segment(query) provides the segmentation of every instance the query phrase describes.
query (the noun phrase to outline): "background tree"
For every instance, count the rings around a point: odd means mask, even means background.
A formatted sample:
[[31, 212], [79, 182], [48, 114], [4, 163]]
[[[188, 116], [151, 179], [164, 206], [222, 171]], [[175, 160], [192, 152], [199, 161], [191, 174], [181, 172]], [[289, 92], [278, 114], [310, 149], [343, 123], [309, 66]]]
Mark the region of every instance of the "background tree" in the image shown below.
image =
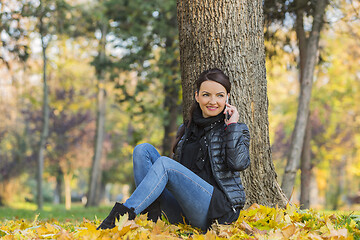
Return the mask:
[[[11, 189], [15, 189], [14, 185], [11, 183], [11, 179], [17, 177], [22, 174], [24, 169], [28, 168], [29, 159], [26, 159], [26, 152], [27, 148], [26, 133], [19, 109], [23, 104], [22, 95], [24, 91], [24, 87], [27, 75], [23, 74], [26, 67], [26, 61], [29, 56], [29, 37], [25, 27], [27, 23], [27, 19], [24, 15], [24, 3], [14, 4], [14, 1], [0, 2], [0, 24], [1, 40], [0, 45], [1, 51], [0, 56], [1, 78], [0, 83], [1, 87], [0, 94], [0, 110], [2, 113], [0, 121], [0, 173], [0, 206], [4, 205], [12, 201]], [[7, 79], [5, 76], [9, 76], [8, 80], [10, 86], [2, 85], [1, 82]], [[11, 123], [16, 123], [17, 127], [11, 126]], [[11, 98], [15, 101], [10, 101]]]
[[251, 167], [242, 174], [242, 178], [247, 196], [247, 206], [255, 202], [271, 206], [285, 206], [287, 200], [277, 183], [275, 170], [271, 158], [268, 126], [267, 105], [268, 107], [265, 65], [262, 1], [229, 1], [225, 3], [216, 1], [206, 3], [202, 1], [178, 1], [178, 15], [182, 80], [183, 92], [184, 120], [188, 118], [188, 110], [193, 100], [193, 85], [200, 72], [211, 67], [218, 67], [224, 70], [229, 76], [232, 82], [234, 91], [231, 96], [232, 104], [239, 109], [241, 122], [245, 122], [249, 127], [251, 134]]
[[[155, 1], [151, 2], [135, 1], [107, 1], [107, 14], [116, 24], [115, 35], [120, 42], [115, 46], [129, 49], [122, 55], [120, 60], [115, 64], [118, 69], [129, 71], [134, 71], [138, 74], [139, 80], [136, 84], [136, 89], [133, 95], [126, 86], [127, 81], [120, 83], [118, 80], [116, 87], [120, 90], [119, 99], [120, 104], [126, 101], [141, 106], [142, 112], [134, 112], [129, 114], [140, 115], [145, 111], [150, 113], [159, 115], [164, 134], [161, 149], [163, 155], [171, 155], [172, 151], [172, 146], [176, 134], [179, 115], [181, 92], [178, 43], [178, 34], [176, 14], [176, 1]], [[136, 97], [141, 92], [148, 91], [155, 82], [159, 80], [158, 92], [165, 97], [158, 95], [158, 98], [149, 103], [147, 99]]]
[[[323, 155], [324, 144], [327, 145], [334, 141], [337, 137], [332, 138], [323, 134], [331, 132], [331, 128], [328, 124], [331, 115], [329, 109], [338, 105], [333, 102], [336, 98], [332, 93], [336, 88], [330, 87], [338, 84], [333, 71], [330, 75], [328, 70], [333, 67], [333, 59], [342, 59], [348, 52], [342, 49], [343, 56], [330, 49], [328, 44], [338, 37], [346, 42], [349, 32], [355, 32], [347, 27], [350, 20], [352, 28], [356, 28], [356, 6], [344, 1], [331, 2], [327, 10], [328, 21], [323, 29], [322, 38], [319, 49], [319, 62], [315, 71], [313, 95], [310, 107], [311, 114], [307, 129], [312, 134], [311, 138], [305, 137], [302, 151], [301, 164], [302, 168], [301, 175], [301, 184], [300, 205], [306, 209], [310, 194], [312, 207], [318, 207], [331, 196], [324, 193], [334, 192], [337, 183], [333, 183], [333, 187], [327, 189], [327, 185], [336, 178], [330, 178], [324, 182], [328, 175], [328, 171], [333, 165], [337, 169], [341, 166], [346, 169], [352, 157], [348, 157], [348, 164], [337, 164], [327, 160], [327, 156], [331, 159], [336, 159], [335, 155], [331, 156], [331, 149], [335, 150], [335, 146], [326, 148], [328, 153]], [[304, 58], [305, 54], [300, 58], [298, 53], [305, 53], [299, 47], [299, 28], [295, 29], [295, 23], [302, 19], [305, 24], [297, 26], [303, 27], [303, 34], [309, 36], [310, 25], [315, 5], [309, 4], [305, 7], [297, 8], [295, 2], [291, 3], [282, 1], [276, 1], [276, 5], [265, 1], [266, 30], [267, 42], [267, 71], [269, 79], [269, 95], [274, 97], [270, 98], [270, 122], [272, 123], [271, 138], [274, 160], [278, 171], [282, 171], [287, 153], [289, 148], [292, 129], [291, 124], [295, 122], [295, 114], [297, 103], [295, 96], [299, 90], [297, 84], [294, 84], [294, 80], [299, 79], [300, 64], [296, 62]], [[303, 10], [304, 18], [295, 18], [297, 10]], [[311, 158], [310, 166], [303, 163], [306, 156], [310, 156], [311, 151]], [[338, 111], [339, 116], [347, 116], [347, 110], [343, 109]], [[350, 75], [340, 73], [345, 79], [355, 79]], [[298, 195], [295, 190], [293, 201], [298, 202]], [[347, 92], [348, 96], [354, 98], [351, 92]], [[326, 86], [327, 94], [321, 90]], [[352, 61], [348, 61], [345, 65], [349, 66]], [[297, 178], [296, 184], [300, 183]], [[345, 187], [343, 193], [347, 192]]]
[[[303, 147], [308, 119], [313, 79], [315, 68], [317, 61], [317, 57], [320, 34], [324, 20], [323, 19], [326, 7], [328, 4], [327, 0], [318, 0], [314, 9], [312, 29], [308, 39], [306, 39], [303, 22], [304, 17], [302, 8], [306, 6], [303, 2], [298, 2], [297, 5], [298, 9], [296, 13], [297, 17], [296, 26], [300, 52], [300, 79], [301, 84], [297, 117], [292, 138], [289, 156], [282, 182], [282, 188], [287, 197], [290, 198], [295, 181], [296, 174], [300, 160], [301, 154]], [[303, 170], [306, 171], [309, 166], [308, 161], [303, 162]]]
[[106, 46], [107, 42], [106, 38], [108, 33], [108, 20], [103, 16], [101, 16], [97, 24], [98, 24], [100, 36], [98, 47], [98, 55], [94, 62], [95, 64], [97, 79], [98, 80], [97, 85], [98, 92], [97, 95], [97, 104], [96, 125], [96, 129], [93, 162], [91, 170], [87, 206], [95, 206], [99, 204], [100, 198], [101, 167], [101, 161], [103, 153], [102, 151], [103, 147], [103, 143], [105, 131], [105, 122], [106, 100], [105, 82], [106, 80], [105, 74], [106, 58]]

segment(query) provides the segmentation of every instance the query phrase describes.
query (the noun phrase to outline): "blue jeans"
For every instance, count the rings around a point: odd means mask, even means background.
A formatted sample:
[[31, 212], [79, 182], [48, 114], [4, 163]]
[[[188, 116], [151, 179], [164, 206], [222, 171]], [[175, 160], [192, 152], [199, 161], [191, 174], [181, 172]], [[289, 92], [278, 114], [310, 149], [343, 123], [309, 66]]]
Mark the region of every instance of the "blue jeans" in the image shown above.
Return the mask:
[[205, 230], [208, 226], [207, 215], [214, 187], [208, 183], [180, 163], [170, 158], [161, 156], [158, 152], [151, 144], [144, 143], [135, 147], [133, 154], [133, 164], [136, 189], [123, 205], [129, 208], [134, 208], [137, 215], [144, 210], [159, 197], [161, 208], [171, 223], [176, 223], [183, 222], [183, 216], [188, 220], [191, 225]]

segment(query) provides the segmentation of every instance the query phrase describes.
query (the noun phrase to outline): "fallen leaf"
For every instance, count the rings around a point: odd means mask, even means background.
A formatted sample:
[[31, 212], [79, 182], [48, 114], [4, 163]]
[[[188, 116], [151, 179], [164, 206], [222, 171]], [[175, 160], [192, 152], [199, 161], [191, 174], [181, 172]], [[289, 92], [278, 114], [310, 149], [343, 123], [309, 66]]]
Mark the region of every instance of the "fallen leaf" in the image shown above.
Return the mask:
[[290, 238], [295, 232], [296, 231], [296, 227], [292, 224], [290, 225], [285, 226], [287, 227], [282, 228], [282, 233], [285, 238], [286, 239]]

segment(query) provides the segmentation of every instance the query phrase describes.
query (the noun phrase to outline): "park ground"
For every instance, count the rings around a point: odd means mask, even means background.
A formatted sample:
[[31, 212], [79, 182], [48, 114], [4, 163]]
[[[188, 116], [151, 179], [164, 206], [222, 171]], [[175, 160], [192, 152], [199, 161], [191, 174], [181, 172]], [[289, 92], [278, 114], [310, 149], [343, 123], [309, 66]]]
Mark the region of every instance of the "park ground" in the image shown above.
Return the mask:
[[93, 207], [85, 208], [79, 204], [74, 204], [71, 210], [65, 210], [64, 205], [45, 204], [43, 210], [38, 211], [35, 204], [27, 203], [14, 204], [10, 207], [0, 207], [0, 239], [7, 239], [215, 239], [342, 239], [360, 239], [360, 211], [327, 211], [301, 210], [295, 206], [289, 206], [285, 209], [278, 209], [261, 206], [255, 204], [241, 213], [238, 220], [230, 225], [213, 224], [210, 230], [204, 232], [185, 224], [171, 225], [164, 218], [156, 223], [148, 221], [144, 215], [139, 216], [133, 221], [128, 221], [125, 217], [120, 219], [115, 228], [111, 230], [96, 231], [96, 228], [111, 210], [111, 206]]

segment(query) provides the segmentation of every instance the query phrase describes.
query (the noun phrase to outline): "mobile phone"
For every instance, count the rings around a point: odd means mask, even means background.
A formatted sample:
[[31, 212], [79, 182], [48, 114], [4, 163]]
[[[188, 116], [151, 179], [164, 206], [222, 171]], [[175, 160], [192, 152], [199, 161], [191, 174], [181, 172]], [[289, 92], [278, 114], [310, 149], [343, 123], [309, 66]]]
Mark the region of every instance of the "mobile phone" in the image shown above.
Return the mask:
[[[227, 111], [226, 113], [226, 119], [229, 120], [231, 116], [230, 115]], [[229, 98], [227, 95], [226, 103], [228, 104], [229, 102]], [[227, 106], [226, 107], [227, 109]]]

